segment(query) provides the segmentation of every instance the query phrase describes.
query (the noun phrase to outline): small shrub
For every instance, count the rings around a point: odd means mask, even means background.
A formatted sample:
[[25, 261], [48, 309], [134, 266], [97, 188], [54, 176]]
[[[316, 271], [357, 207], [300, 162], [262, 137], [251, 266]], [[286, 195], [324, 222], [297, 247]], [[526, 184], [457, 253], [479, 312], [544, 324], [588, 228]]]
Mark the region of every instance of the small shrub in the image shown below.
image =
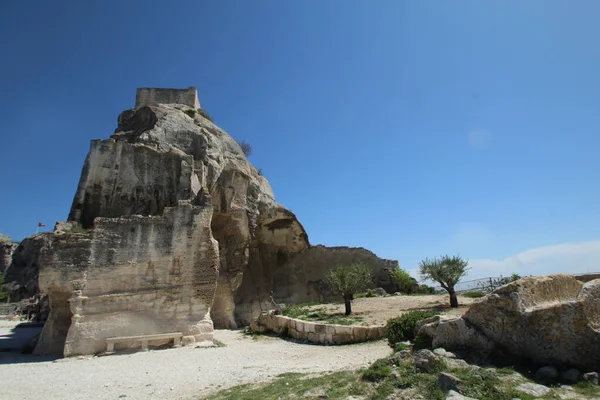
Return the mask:
[[197, 111], [201, 116], [210, 121], [213, 122], [213, 120], [210, 114], [205, 110], [201, 108], [197, 109]]
[[388, 338], [388, 342], [391, 347], [394, 348], [395, 344], [401, 341], [410, 340], [414, 339], [414, 331], [417, 323], [422, 320], [436, 315], [436, 313], [432, 311], [412, 311], [402, 316], [388, 320], [386, 326]]
[[187, 109], [183, 111], [183, 112], [191, 118], [194, 119], [197, 111], [194, 109]]
[[371, 289], [368, 289], [365, 294], [364, 297], [369, 298], [376, 297], [376, 296]]
[[435, 288], [427, 285], [425, 284], [421, 284], [420, 286], [419, 284], [418, 293], [421, 294], [435, 294], [436, 292]]
[[389, 376], [391, 372], [391, 368], [389, 364], [387, 359], [379, 359], [372, 364], [367, 370], [362, 373], [362, 379], [373, 382], [377, 382], [382, 380]]
[[404, 270], [400, 268], [396, 268], [391, 272], [390, 276], [393, 282], [397, 285], [399, 292], [406, 294], [412, 294], [418, 291], [419, 286], [414, 278], [413, 278]]
[[83, 234], [88, 233], [92, 230], [91, 229], [83, 228], [84, 227], [80, 224], [78, 223], [74, 225], [73, 225], [70, 230], [69, 232], [72, 233], [79, 233]]
[[243, 153], [246, 157], [249, 157], [252, 153], [252, 146], [248, 143], [244, 141], [237, 141], [237, 142], [241, 149]]
[[413, 341], [414, 347], [415, 350], [426, 349], [431, 349], [432, 347], [432, 342], [433, 338], [431, 336], [424, 334], [421, 333], [417, 334]]
[[469, 292], [466, 292], [462, 294], [464, 297], [473, 298], [480, 298], [485, 296], [486, 294], [485, 292], [481, 291], [473, 291]]

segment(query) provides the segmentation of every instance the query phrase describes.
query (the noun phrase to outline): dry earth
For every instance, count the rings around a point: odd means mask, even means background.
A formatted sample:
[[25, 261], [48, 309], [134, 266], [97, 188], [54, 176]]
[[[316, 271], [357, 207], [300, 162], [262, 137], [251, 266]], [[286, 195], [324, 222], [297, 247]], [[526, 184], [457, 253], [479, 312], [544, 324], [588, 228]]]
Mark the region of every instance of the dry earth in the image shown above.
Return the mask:
[[[389, 355], [391, 350], [384, 341], [342, 346], [320, 346], [296, 343], [273, 337], [260, 337], [256, 339], [243, 335], [239, 331], [217, 330], [214, 338], [224, 343], [226, 347], [204, 348], [189, 347], [98, 357], [65, 358], [55, 360], [27, 355], [22, 355], [16, 351], [0, 352], [0, 376], [4, 377], [0, 394], [0, 399], [38, 400], [69, 399], [116, 399], [139, 400], [146, 399], [183, 400], [200, 399], [213, 392], [240, 384], [265, 381], [285, 372], [322, 372], [365, 367], [375, 360]], [[369, 321], [384, 323], [387, 318], [397, 316], [410, 309], [438, 307], [447, 303], [447, 296], [392, 296], [394, 297], [358, 299], [353, 302], [354, 309]], [[24, 334], [38, 332], [32, 328], [11, 330], [16, 324], [4, 320], [0, 326], [0, 339], [6, 344], [18, 336], [21, 342]], [[343, 306], [331, 304], [319, 306], [341, 311]], [[446, 312], [462, 314], [466, 307], [456, 310], [443, 309]], [[471, 299], [460, 298], [462, 304], [470, 303]]]
[[[459, 296], [458, 297], [460, 307], [453, 309], [449, 307], [449, 297], [444, 295], [406, 296], [402, 295], [398, 296], [363, 298], [355, 299], [352, 303], [352, 307], [353, 315], [363, 317], [364, 321], [370, 324], [385, 324], [388, 319], [397, 317], [411, 310], [434, 309], [442, 314], [455, 315], [461, 315], [465, 312], [475, 299]], [[312, 306], [308, 309], [324, 309], [330, 313], [338, 313], [343, 316], [344, 310], [344, 306], [342, 302], [339, 304], [325, 304]]]

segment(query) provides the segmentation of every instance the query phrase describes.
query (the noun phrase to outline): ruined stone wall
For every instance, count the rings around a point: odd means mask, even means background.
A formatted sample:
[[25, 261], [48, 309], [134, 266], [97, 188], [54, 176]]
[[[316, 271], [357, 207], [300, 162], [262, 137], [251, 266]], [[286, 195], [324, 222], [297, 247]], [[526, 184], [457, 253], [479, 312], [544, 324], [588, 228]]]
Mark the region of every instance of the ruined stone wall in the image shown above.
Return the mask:
[[197, 90], [194, 86], [187, 89], [157, 88], [137, 88], [135, 109], [146, 105], [157, 104], [180, 104], [187, 105], [196, 109], [200, 108], [200, 105], [197, 94]]
[[273, 278], [274, 296], [278, 302], [286, 303], [295, 303], [332, 300], [333, 296], [328, 290], [324, 282], [327, 272], [335, 266], [357, 262], [363, 262], [373, 267], [373, 281], [369, 287], [383, 287], [389, 294], [396, 291], [396, 285], [390, 280], [390, 271], [399, 267], [398, 262], [394, 260], [381, 259], [371, 252], [363, 248], [337, 247], [318, 246], [313, 246], [299, 254], [289, 257], [282, 257], [276, 267]]
[[304, 321], [280, 315], [275, 315], [267, 313], [263, 313], [251, 321], [250, 329], [254, 332], [262, 333], [265, 332], [272, 332], [291, 337], [298, 340], [305, 340], [312, 343], [321, 344], [342, 344], [362, 342], [372, 340], [377, 340], [386, 337], [386, 331], [385, 326], [374, 325], [372, 326], [348, 326]]
[[116, 218], [96, 218], [94, 230], [87, 233], [65, 233], [52, 234], [40, 257], [40, 290], [49, 295], [51, 311], [34, 353], [63, 355], [92, 354], [106, 349], [106, 337], [154, 334], [170, 332], [182, 332], [186, 343], [201, 340], [212, 339], [213, 325], [209, 315], [217, 284], [219, 263], [218, 246], [211, 233], [212, 206], [197, 207], [182, 201], [176, 208], [166, 208], [162, 216], [131, 216]]

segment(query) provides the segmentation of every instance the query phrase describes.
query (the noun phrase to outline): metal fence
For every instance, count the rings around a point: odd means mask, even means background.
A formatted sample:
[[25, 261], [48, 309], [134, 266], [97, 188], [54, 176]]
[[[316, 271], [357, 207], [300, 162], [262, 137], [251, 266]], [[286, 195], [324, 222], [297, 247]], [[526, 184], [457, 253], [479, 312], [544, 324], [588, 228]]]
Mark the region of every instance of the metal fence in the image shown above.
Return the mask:
[[[498, 276], [496, 277], [489, 277], [466, 281], [461, 281], [455, 285], [455, 291], [458, 293], [473, 291], [477, 291], [490, 292], [507, 283], [510, 281], [510, 277]], [[570, 274], [570, 275], [583, 277], [584, 276], [600, 276], [600, 272], [587, 272], [585, 273]], [[439, 292], [446, 292], [441, 286], [434, 286], [435, 290]]]

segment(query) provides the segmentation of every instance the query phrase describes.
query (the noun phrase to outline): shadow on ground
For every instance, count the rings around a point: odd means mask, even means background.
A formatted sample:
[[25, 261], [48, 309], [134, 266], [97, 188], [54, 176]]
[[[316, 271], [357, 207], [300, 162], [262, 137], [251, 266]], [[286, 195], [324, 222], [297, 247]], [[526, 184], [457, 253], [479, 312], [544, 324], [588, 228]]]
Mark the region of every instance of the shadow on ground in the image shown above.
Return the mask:
[[55, 356], [35, 356], [27, 353], [34, 349], [27, 349], [33, 338], [41, 332], [43, 324], [33, 323], [11, 323], [4, 321], [0, 321], [0, 364], [26, 363], [51, 361], [59, 358]]

